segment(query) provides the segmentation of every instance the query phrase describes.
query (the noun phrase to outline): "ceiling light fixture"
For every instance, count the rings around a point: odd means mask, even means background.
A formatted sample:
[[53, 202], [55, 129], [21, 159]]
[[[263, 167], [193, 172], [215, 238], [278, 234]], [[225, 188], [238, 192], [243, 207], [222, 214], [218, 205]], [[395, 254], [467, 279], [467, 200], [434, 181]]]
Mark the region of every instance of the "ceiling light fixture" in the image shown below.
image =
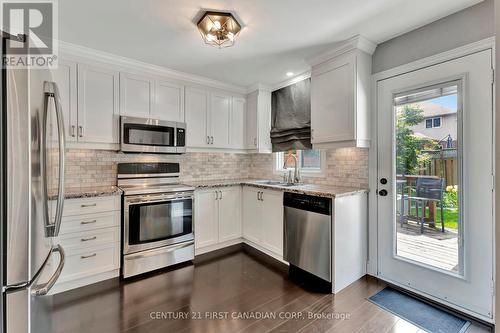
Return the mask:
[[287, 77], [291, 77], [295, 74], [292, 72], [287, 72], [286, 75]]
[[205, 43], [218, 48], [224, 48], [234, 45], [235, 40], [241, 29], [241, 25], [237, 21], [231, 13], [208, 11], [206, 11], [197, 24], [198, 29]]

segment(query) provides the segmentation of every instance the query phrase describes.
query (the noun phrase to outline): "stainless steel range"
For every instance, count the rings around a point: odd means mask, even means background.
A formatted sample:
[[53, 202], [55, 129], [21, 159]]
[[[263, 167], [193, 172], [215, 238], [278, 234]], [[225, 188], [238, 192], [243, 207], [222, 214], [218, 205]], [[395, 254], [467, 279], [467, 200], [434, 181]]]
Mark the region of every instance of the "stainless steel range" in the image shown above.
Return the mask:
[[122, 242], [122, 277], [126, 278], [157, 269], [194, 259], [193, 204], [194, 187], [179, 184], [179, 163], [119, 163], [118, 168], [118, 185], [124, 192], [122, 203], [123, 229]]

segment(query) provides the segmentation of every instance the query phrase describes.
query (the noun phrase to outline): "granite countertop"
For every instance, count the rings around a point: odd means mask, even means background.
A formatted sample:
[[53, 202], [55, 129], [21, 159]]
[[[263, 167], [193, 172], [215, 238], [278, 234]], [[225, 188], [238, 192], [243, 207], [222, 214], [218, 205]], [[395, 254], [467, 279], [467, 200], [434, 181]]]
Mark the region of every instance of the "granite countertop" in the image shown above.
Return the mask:
[[359, 193], [368, 193], [369, 189], [364, 189], [349, 187], [330, 186], [326, 185], [306, 184], [291, 186], [285, 186], [277, 184], [266, 184], [262, 182], [267, 180], [249, 179], [231, 179], [229, 180], [210, 180], [204, 181], [186, 182], [186, 184], [197, 188], [203, 188], [220, 187], [240, 185], [245, 185], [265, 189], [271, 189], [295, 193], [319, 196], [332, 198], [351, 195]]
[[[65, 199], [84, 198], [105, 196], [120, 195], [122, 194], [122, 190], [116, 186], [93, 186], [91, 187], [85, 187], [69, 188], [65, 189]], [[54, 200], [57, 195], [53, 193], [49, 193], [49, 200]]]

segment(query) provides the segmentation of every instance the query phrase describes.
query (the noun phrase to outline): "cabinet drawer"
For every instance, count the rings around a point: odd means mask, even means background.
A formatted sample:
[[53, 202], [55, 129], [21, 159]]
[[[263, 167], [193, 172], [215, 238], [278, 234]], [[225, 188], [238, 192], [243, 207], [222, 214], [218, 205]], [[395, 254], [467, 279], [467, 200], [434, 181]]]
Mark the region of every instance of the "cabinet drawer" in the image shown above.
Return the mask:
[[[120, 210], [120, 196], [107, 196], [105, 197], [99, 197], [72, 199], [66, 199], [64, 202], [63, 216], [69, 216], [85, 214]], [[51, 201], [51, 211], [53, 217], [56, 209], [56, 201]]]
[[64, 235], [70, 233], [81, 232], [103, 228], [111, 227], [120, 225], [120, 212], [116, 211], [102, 213], [90, 214], [66, 217], [63, 217], [60, 231], [60, 235]]
[[119, 243], [115, 243], [107, 246], [76, 250], [67, 249], [66, 253], [65, 264], [60, 277], [58, 281], [60, 282], [82, 278], [96, 274], [117, 269], [119, 268]]
[[117, 227], [109, 227], [111, 228], [106, 228], [80, 232], [71, 233], [60, 236], [55, 241], [60, 244], [67, 251], [75, 249], [81, 249], [98, 246], [112, 244], [120, 242], [120, 229]]

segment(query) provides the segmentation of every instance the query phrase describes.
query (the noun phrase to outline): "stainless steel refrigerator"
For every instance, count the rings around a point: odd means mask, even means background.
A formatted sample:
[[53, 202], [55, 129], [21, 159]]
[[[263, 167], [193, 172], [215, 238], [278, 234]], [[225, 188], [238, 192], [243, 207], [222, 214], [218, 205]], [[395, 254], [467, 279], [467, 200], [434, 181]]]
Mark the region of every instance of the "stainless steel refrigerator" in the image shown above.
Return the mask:
[[[39, 69], [2, 69], [1, 166], [2, 171], [1, 184], [1, 213], [2, 222], [1, 234], [2, 325], [3, 331], [9, 333], [35, 332], [40, 333], [51, 332], [52, 296], [47, 295], [59, 276], [64, 265], [64, 251], [53, 239], [59, 233], [64, 201], [64, 163], [65, 141], [63, 116], [57, 86], [52, 80], [50, 71]], [[25, 36], [13, 36], [2, 33], [2, 56], [7, 43], [26, 43]]]

